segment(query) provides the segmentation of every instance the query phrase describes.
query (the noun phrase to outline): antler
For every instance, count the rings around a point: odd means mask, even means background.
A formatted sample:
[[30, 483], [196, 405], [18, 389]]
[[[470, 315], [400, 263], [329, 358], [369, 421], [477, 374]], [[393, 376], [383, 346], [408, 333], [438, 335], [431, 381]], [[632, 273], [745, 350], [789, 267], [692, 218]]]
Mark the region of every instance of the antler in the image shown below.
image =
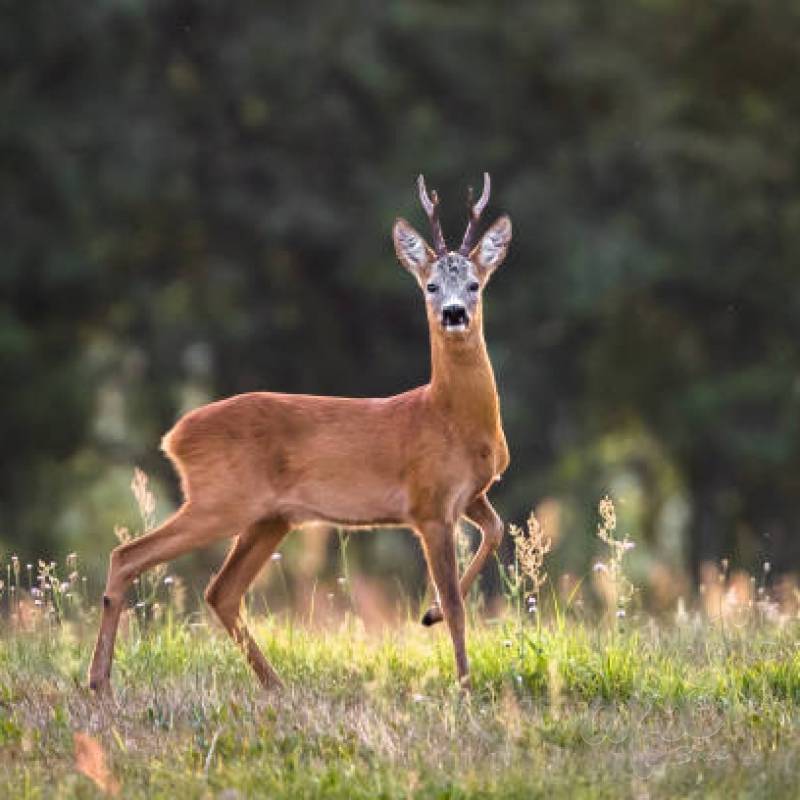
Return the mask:
[[491, 180], [488, 172], [484, 172], [484, 180], [482, 193], [478, 201], [473, 204], [474, 194], [473, 188], [469, 186], [468, 193], [468, 204], [470, 217], [463, 240], [458, 252], [464, 256], [468, 256], [474, 246], [477, 233], [478, 224], [482, 213], [489, 201], [491, 190]]
[[439, 200], [437, 192], [434, 189], [429, 196], [425, 184], [424, 176], [420, 174], [417, 181], [420, 201], [430, 221], [433, 235], [433, 246], [438, 257], [446, 254], [447, 249], [438, 215], [438, 208]]

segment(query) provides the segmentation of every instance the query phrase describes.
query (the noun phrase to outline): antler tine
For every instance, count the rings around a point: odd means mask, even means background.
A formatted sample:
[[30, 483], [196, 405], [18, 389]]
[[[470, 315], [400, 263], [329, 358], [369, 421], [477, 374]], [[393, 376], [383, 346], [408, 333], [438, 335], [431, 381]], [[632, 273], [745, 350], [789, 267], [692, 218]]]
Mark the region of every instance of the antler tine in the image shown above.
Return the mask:
[[438, 256], [442, 256], [447, 252], [447, 248], [438, 215], [438, 209], [439, 199], [436, 191], [432, 190], [429, 197], [426, 186], [424, 176], [420, 174], [417, 181], [420, 201], [429, 219], [432, 230], [434, 250]]
[[468, 190], [468, 204], [470, 217], [462, 243], [459, 249], [461, 255], [467, 256], [475, 244], [475, 240], [479, 221], [482, 214], [489, 201], [491, 192], [491, 180], [488, 172], [484, 172], [484, 180], [482, 193], [478, 201], [473, 204], [474, 192], [471, 186]]

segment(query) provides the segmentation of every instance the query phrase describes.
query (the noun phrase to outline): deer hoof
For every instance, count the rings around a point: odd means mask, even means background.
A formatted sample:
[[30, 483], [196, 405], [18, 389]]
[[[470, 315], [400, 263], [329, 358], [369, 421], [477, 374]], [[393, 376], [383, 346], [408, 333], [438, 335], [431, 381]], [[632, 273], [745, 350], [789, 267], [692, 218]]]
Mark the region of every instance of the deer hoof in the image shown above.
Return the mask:
[[433, 606], [426, 611], [421, 620], [421, 625], [428, 627], [440, 622], [444, 619], [441, 610], [438, 606]]
[[109, 696], [112, 694], [111, 689], [111, 681], [107, 678], [91, 678], [89, 681], [89, 690], [98, 697]]

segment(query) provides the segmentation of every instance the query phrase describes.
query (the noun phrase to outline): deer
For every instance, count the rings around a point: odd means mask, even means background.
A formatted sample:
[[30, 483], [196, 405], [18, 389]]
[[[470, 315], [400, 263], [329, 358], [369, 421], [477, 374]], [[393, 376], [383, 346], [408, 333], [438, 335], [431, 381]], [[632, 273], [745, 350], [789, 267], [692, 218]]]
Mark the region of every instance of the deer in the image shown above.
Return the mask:
[[[479, 221], [491, 195], [490, 175], [484, 172], [482, 194], [477, 201], [469, 188], [467, 228], [457, 251], [448, 250], [439, 219], [439, 194], [428, 191], [422, 174], [417, 181], [419, 199], [431, 226], [433, 247], [403, 218], [397, 218], [391, 231], [398, 262], [415, 278], [424, 296], [430, 340], [430, 383], [387, 398], [354, 398], [261, 392], [240, 394], [199, 407], [183, 415], [162, 439], [162, 448], [180, 477], [183, 503], [174, 514], [154, 530], [117, 546], [111, 551], [97, 640], [89, 670], [89, 688], [99, 694], [109, 692], [115, 638], [127, 589], [142, 572], [222, 539], [234, 539], [223, 563], [205, 590], [205, 599], [227, 633], [240, 648], [264, 689], [282, 689], [282, 681], [249, 632], [243, 616], [243, 598], [252, 583], [290, 530], [317, 521], [349, 528], [407, 527], [419, 536], [437, 597], [421, 619], [424, 626], [445, 622], [454, 648], [457, 682], [467, 692], [470, 687], [463, 601], [489, 556], [499, 548], [505, 526], [486, 494], [509, 466], [509, 453], [501, 421], [498, 392], [483, 332], [482, 292], [493, 273], [505, 259], [511, 239], [511, 218], [501, 215], [478, 240]], [[455, 532], [462, 516], [481, 530], [481, 542], [459, 581]]]

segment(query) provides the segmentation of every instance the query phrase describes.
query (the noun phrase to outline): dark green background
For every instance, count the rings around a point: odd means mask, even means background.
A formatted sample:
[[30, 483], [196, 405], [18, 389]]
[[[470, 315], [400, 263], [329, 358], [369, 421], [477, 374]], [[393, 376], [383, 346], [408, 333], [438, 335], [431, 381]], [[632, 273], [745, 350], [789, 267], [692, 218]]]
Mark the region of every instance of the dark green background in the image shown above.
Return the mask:
[[594, 552], [594, 507], [605, 490], [617, 499], [621, 530], [640, 542], [633, 562], [642, 577], [657, 562], [681, 569], [724, 556], [751, 570], [768, 558], [778, 573], [800, 567], [799, 335], [800, 6], [783, 0], [696, 2], [677, 0], [419, 3], [233, 2], [5, 0], [0, 34], [0, 346], [3, 410], [0, 420], [0, 557], [17, 551], [23, 559], [76, 551], [99, 568], [113, 542], [112, 525], [136, 520], [128, 485], [134, 463], [146, 469], [159, 489], [159, 517], [177, 501], [177, 485], [157, 443], [182, 410], [232, 392], [263, 390], [382, 396], [425, 381], [428, 375], [427, 334], [418, 290], [394, 261], [389, 227], [399, 213], [424, 230], [413, 181], [421, 170], [444, 197], [444, 230], [456, 241], [464, 230], [464, 188], [489, 169], [496, 188], [487, 218], [507, 210], [516, 226], [511, 254], [487, 291], [487, 336], [499, 383], [513, 466], [493, 494], [506, 519], [522, 520], [529, 508], [550, 497], [562, 512], [556, 564], [581, 574]]

